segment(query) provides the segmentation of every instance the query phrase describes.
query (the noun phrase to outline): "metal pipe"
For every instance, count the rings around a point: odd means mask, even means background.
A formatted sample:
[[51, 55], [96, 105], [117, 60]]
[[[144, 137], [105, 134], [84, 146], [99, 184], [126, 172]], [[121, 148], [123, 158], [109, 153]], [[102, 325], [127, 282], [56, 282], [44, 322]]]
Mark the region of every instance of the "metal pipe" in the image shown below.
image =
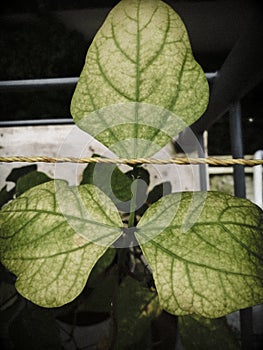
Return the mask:
[[0, 81], [0, 91], [21, 90], [36, 88], [46, 88], [52, 86], [54, 86], [76, 85], [78, 81], [78, 77], [67, 77], [63, 78], [55, 78], [35, 79], [13, 80]]
[[65, 125], [70, 124], [74, 124], [74, 122], [72, 118], [56, 118], [52, 119], [43, 119], [35, 120], [37, 119], [29, 120], [24, 120], [4, 121], [0, 121], [0, 127], [13, 127], [32, 126], [38, 126], [57, 125], [61, 125], [61, 124]]
[[[32, 79], [10, 80], [0, 81], [0, 90], [3, 91], [7, 91], [19, 89], [38, 88], [43, 88], [53, 86], [55, 86], [76, 85], [79, 79], [78, 77], [67, 77], [63, 78], [54, 78]], [[216, 72], [207, 72], [209, 73], [205, 73], [207, 78], [209, 81], [217, 77], [218, 73]]]
[[[199, 167], [200, 186], [200, 190], [203, 191], [207, 191], [208, 188], [207, 183], [207, 165], [203, 164], [200, 164]], [[198, 149], [198, 156], [202, 158], [206, 157], [205, 147], [204, 142], [204, 134], [202, 133], [197, 134], [197, 136], [199, 143], [200, 147]]]
[[[259, 207], [263, 208], [263, 200], [262, 181], [262, 165], [258, 165], [253, 168], [253, 180], [254, 198], [253, 202], [259, 206]], [[258, 150], [254, 155], [254, 159], [263, 159], [263, 150]]]
[[[240, 102], [236, 102], [236, 103], [232, 105], [229, 112], [230, 116], [230, 128], [231, 144], [232, 154], [233, 158], [243, 158], [242, 132], [241, 121], [241, 107]], [[242, 350], [254, 350], [253, 337], [253, 308], [247, 308], [240, 310], [241, 343]], [[245, 175], [244, 166], [240, 165], [234, 165], [234, 190], [235, 196], [242, 198], [246, 198]]]
[[[44, 89], [50, 87], [61, 87], [73, 85], [77, 84], [79, 77], [67, 77], [65, 78], [52, 78], [34, 79], [16, 80], [0, 81], [0, 91], [6, 92], [11, 91], [35, 89]], [[22, 120], [6, 121], [0, 121], [0, 127], [5, 127], [28, 126], [46, 125], [63, 124], [74, 124], [73, 120], [70, 118], [56, 118], [52, 119], [47, 119]], [[216, 72], [209, 72], [205, 73], [208, 81], [212, 81], [216, 77], [218, 73]]]
[[[241, 116], [241, 106], [239, 101], [231, 106], [229, 113], [230, 115], [230, 126], [231, 148], [233, 158], [244, 158], [243, 151], [242, 137]], [[234, 165], [234, 192], [237, 197], [245, 198], [246, 196], [245, 175], [244, 166], [240, 165]]]

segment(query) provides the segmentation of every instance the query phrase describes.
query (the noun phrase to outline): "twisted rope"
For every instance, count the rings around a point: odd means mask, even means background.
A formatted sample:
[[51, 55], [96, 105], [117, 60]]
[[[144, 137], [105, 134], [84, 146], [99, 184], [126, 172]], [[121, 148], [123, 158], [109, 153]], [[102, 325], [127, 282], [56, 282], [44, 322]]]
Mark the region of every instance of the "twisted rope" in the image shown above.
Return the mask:
[[75, 163], [84, 164], [91, 163], [114, 164], [125, 164], [129, 165], [150, 164], [167, 165], [165, 164], [188, 165], [192, 164], [194, 165], [205, 164], [215, 166], [224, 166], [239, 165], [250, 166], [263, 165], [263, 160], [247, 159], [240, 158], [236, 159], [228, 158], [230, 159], [206, 158], [175, 158], [167, 159], [145, 158], [133, 158], [129, 159], [125, 158], [113, 158], [91, 157], [86, 158], [64, 157], [58, 157], [36, 156], [31, 157], [27, 156], [11, 156], [9, 157], [0, 157], [0, 163], [13, 163], [17, 162], [28, 163]]

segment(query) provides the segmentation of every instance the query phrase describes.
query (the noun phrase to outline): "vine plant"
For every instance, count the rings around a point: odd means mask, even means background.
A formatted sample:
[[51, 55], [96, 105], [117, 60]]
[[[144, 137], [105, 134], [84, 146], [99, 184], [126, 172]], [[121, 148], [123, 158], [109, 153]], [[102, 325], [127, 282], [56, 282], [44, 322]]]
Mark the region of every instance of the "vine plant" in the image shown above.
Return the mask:
[[[171, 314], [180, 316], [181, 328], [189, 323], [184, 315], [192, 315], [191, 322], [203, 322], [211, 326], [209, 318], [219, 322], [219, 318], [233, 311], [263, 302], [263, 219], [262, 210], [249, 201], [218, 192], [193, 192], [171, 193], [170, 183], [162, 183], [149, 192], [149, 173], [141, 166], [131, 166], [131, 170], [124, 174], [117, 166], [89, 164], [84, 173], [80, 186], [70, 186], [63, 180], [51, 180], [35, 172], [25, 175], [17, 185], [16, 197], [3, 207], [0, 214], [1, 228], [1, 263], [16, 276], [16, 289], [22, 296], [41, 307], [56, 308], [78, 301], [84, 310], [109, 312], [112, 322], [112, 331], [104, 348], [129, 349], [144, 338], [151, 321], [164, 310]], [[167, 144], [171, 138], [198, 119], [205, 110], [208, 100], [208, 85], [202, 69], [194, 59], [184, 24], [174, 10], [160, 0], [122, 0], [109, 14], [90, 47], [71, 105], [72, 115], [78, 126], [93, 136], [120, 157], [150, 157]], [[150, 341], [146, 344], [142, 348], [151, 348]]]

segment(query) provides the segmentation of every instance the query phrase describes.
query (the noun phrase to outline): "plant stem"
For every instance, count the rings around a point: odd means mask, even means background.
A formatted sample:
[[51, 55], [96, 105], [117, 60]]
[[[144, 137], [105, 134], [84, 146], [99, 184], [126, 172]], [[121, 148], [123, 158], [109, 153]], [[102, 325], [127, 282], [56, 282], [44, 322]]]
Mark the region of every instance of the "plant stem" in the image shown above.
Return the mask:
[[[128, 225], [129, 228], [134, 227], [135, 219], [135, 212], [136, 202], [135, 204], [133, 210], [134, 211], [131, 211], [129, 216]], [[131, 210], [132, 208], [132, 202], [131, 204]], [[131, 201], [133, 202], [133, 200], [134, 196]], [[136, 201], [136, 199], [134, 200]]]
[[[137, 195], [138, 185], [137, 178], [134, 174], [133, 177], [133, 178], [135, 182], [133, 188], [133, 195], [131, 199], [130, 206], [130, 213], [128, 223], [128, 227], [130, 228], [135, 226], [135, 222], [136, 204]], [[133, 172], [135, 175], [135, 171], [134, 171], [136, 167], [133, 168]]]
[[[117, 248], [118, 260], [118, 268], [119, 280], [115, 286], [114, 295], [112, 301], [112, 309], [111, 316], [113, 323], [113, 331], [111, 343], [110, 350], [114, 349], [117, 341], [118, 335], [118, 322], [116, 314], [117, 296], [118, 291], [120, 282], [127, 272], [126, 267], [125, 269], [126, 261], [129, 251], [129, 247]], [[137, 193], [138, 186], [136, 181], [133, 187], [133, 192], [132, 190], [133, 195], [131, 199], [130, 206], [130, 213], [128, 223], [128, 228], [131, 228], [135, 226], [136, 201]], [[136, 180], [135, 171], [136, 165], [133, 168], [133, 180]]]

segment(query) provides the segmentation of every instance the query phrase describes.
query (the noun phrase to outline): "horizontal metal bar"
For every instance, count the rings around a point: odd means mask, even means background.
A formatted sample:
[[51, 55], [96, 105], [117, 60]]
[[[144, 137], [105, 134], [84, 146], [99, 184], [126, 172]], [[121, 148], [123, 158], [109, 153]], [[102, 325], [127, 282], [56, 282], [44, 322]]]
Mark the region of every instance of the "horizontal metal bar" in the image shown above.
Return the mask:
[[[73, 85], [77, 84], [79, 78], [77, 77], [67, 77], [63, 78], [55, 78], [33, 79], [11, 80], [0, 81], [0, 89], [3, 90], [7, 90], [19, 88], [19, 89], [24, 88], [41, 88], [45, 87], [56, 86]], [[210, 72], [205, 74], [208, 80], [211, 80], [217, 77], [218, 73], [216, 72]]]
[[[212, 166], [208, 167], [208, 174], [211, 175], [230, 175], [234, 172], [232, 167], [215, 167]], [[253, 174], [253, 169], [249, 167], [246, 167], [245, 170], [245, 174]]]
[[25, 120], [5, 121], [0, 121], [0, 127], [13, 127], [32, 126], [42, 126], [53, 125], [57, 125], [64, 124], [62, 125], [69, 124], [74, 124], [74, 122], [72, 118], [56, 118], [52, 119], [43, 119], [35, 120], [37, 119], [31, 120]]
[[79, 78], [77, 77], [67, 77], [63, 78], [52, 78], [42, 79], [10, 80], [0, 81], [0, 90], [5, 91], [20, 89], [37, 88], [44, 88], [52, 86], [58, 86], [73, 85], [77, 84]]
[[[36, 79], [16, 80], [4, 81], [0, 81], [0, 91], [21, 90], [25, 90], [29, 88], [44, 88], [52, 86], [58, 86], [73, 85], [77, 84], [79, 77], [68, 77], [66, 78], [58, 78]], [[52, 118], [47, 119], [43, 119], [37, 120], [38, 119], [28, 120], [2, 121], [0, 121], [0, 127], [6, 127], [27, 126], [63, 124], [73, 124], [73, 120], [70, 118]], [[205, 73], [208, 81], [211, 81], [218, 76], [218, 72], [209, 72]]]

